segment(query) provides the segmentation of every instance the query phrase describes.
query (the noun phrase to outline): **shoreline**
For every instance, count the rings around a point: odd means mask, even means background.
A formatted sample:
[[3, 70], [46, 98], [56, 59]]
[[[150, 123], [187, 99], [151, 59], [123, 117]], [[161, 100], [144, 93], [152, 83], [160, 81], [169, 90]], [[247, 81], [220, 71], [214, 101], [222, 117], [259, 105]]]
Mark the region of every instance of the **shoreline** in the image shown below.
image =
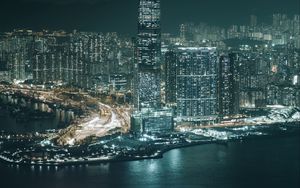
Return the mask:
[[106, 163], [123, 162], [138, 161], [154, 159], [162, 159], [164, 154], [172, 150], [177, 149], [190, 147], [203, 145], [206, 144], [219, 144], [215, 141], [209, 142], [210, 141], [207, 142], [182, 144], [177, 146], [173, 146], [168, 148], [166, 148], [159, 152], [158, 155], [154, 156], [132, 157], [125, 157], [113, 159], [109, 159], [89, 160], [65, 162], [57, 162], [49, 163], [51, 162], [43, 163], [33, 163], [27, 162], [23, 163], [19, 162], [5, 160], [3, 156], [0, 155], [0, 161], [7, 164], [25, 166], [35, 166], [50, 167], [52, 166], [57, 167], [70, 166], [91, 165], [96, 165]]
[[79, 161], [74, 161], [52, 162], [39, 162], [41, 163], [35, 162], [36, 163], [28, 162], [24, 162], [12, 161], [8, 159], [6, 159], [1, 154], [0, 158], [0, 162], [3, 163], [12, 165], [23, 166], [46, 167], [62, 167], [71, 166], [94, 165], [98, 165], [108, 163], [138, 161], [156, 159], [162, 159], [167, 152], [177, 149], [185, 148], [204, 145], [213, 144], [222, 145], [226, 146], [230, 143], [243, 142], [247, 140], [250, 140], [254, 138], [259, 138], [263, 139], [271, 138], [284, 137], [292, 135], [297, 135], [299, 134], [295, 131], [286, 133], [282, 131], [281, 134], [271, 135], [262, 135], [264, 136], [256, 135], [252, 135], [248, 137], [239, 138], [227, 140], [217, 140], [213, 139], [205, 141], [197, 141], [189, 143], [177, 144], [178, 145], [167, 146], [157, 152], [157, 155], [147, 156], [143, 156], [139, 157], [135, 156], [130, 157], [122, 156], [117, 156], [107, 159], [99, 159], [89, 160], [87, 159]]
[[[144, 153], [136, 150], [133, 154], [130, 150], [128, 153], [125, 152], [121, 154], [120, 153], [108, 154], [100, 156], [93, 157], [92, 155], [83, 157], [79, 156], [72, 156], [61, 158], [53, 158], [49, 159], [45, 158], [40, 160], [33, 160], [30, 158], [23, 159], [20, 157], [16, 158], [9, 152], [4, 151], [0, 156], [0, 160], [6, 163], [18, 165], [37, 166], [70, 166], [75, 165], [96, 164], [112, 162], [119, 162], [132, 161], [163, 158], [163, 155], [167, 152], [171, 150], [182, 148], [195, 146], [205, 144], [219, 144], [226, 145], [230, 142], [234, 142], [251, 138], [264, 137], [272, 136], [273, 135], [257, 134], [253, 134], [256, 132], [252, 130], [248, 130], [249, 127], [255, 127], [259, 129], [264, 129], [271, 132], [277, 129], [278, 133], [283, 134], [285, 133], [288, 127], [294, 127], [299, 128], [300, 123], [300, 119], [286, 119], [284, 120], [273, 121], [267, 122], [236, 122], [231, 123], [217, 124], [213, 126], [194, 126], [188, 131], [178, 131], [177, 133], [183, 136], [182, 140], [175, 142], [171, 142], [173, 138], [166, 138], [170, 142], [162, 143], [153, 141], [153, 145], [158, 144], [155, 149], [151, 153], [143, 154]], [[213, 130], [221, 132], [224, 129], [229, 129], [240, 128], [244, 127], [248, 129], [241, 134], [237, 134], [236, 137], [230, 137], [222, 138], [214, 136], [197, 134], [193, 133], [193, 131], [198, 130]], [[191, 139], [186, 136], [191, 136], [188, 134], [194, 135], [197, 137], [204, 137], [201, 139]], [[65, 129], [72, 128], [72, 125], [68, 125]], [[0, 149], [5, 142], [0, 143]], [[37, 143], [34, 147], [34, 148], [38, 147]], [[142, 144], [142, 141], [137, 141]], [[274, 135], [275, 137], [280, 135]], [[106, 106], [108, 105], [100, 104]], [[38, 99], [33, 98], [34, 100]], [[180, 129], [179, 125], [178, 129]]]

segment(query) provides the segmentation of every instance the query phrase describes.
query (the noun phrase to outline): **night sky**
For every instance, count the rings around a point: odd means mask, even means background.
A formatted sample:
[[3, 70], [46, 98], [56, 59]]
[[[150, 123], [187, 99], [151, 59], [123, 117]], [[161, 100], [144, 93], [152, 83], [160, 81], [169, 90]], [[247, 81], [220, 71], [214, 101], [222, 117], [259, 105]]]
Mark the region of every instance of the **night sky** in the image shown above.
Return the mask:
[[[0, 31], [10, 31], [16, 28], [28, 28], [36, 30], [47, 29], [63, 29], [69, 31], [75, 29], [85, 31], [91, 31], [104, 32], [115, 31], [124, 34], [133, 35], [136, 33], [137, 21], [137, 12], [138, 0], [0, 0]], [[259, 18], [258, 22], [270, 22], [272, 13], [285, 13], [289, 15], [299, 14], [300, 0], [161, 0], [162, 4], [162, 22], [163, 32], [178, 33], [178, 28], [180, 23], [189, 22], [196, 22], [194, 23], [205, 22], [214, 25], [223, 26], [227, 26], [231, 24], [249, 24], [249, 14], [256, 14]]]

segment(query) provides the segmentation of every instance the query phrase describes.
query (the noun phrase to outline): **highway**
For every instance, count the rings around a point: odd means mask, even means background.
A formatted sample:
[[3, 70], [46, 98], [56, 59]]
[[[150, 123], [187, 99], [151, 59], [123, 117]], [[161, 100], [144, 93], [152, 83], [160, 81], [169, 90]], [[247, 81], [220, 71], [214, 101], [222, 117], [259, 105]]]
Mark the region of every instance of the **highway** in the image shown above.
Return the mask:
[[[91, 96], [85, 92], [76, 92], [67, 90], [57, 89], [50, 90], [31, 88], [29, 86], [19, 85], [10, 85], [8, 86], [0, 85], [0, 93], [18, 93], [27, 97], [35, 99], [45, 103], [54, 104], [58, 104], [62, 106], [76, 108], [80, 108], [84, 112], [84, 116], [76, 119], [73, 124], [62, 130], [55, 136], [52, 135], [51, 138], [57, 140], [57, 143], [63, 145], [74, 145], [82, 143], [85, 139], [92, 136], [101, 137], [110, 134], [118, 132], [126, 132], [129, 130], [130, 120], [130, 113], [131, 109], [126, 107], [118, 106], [113, 106], [113, 107], [103, 103], [98, 99]], [[73, 99], [68, 96], [76, 96], [76, 99]]]

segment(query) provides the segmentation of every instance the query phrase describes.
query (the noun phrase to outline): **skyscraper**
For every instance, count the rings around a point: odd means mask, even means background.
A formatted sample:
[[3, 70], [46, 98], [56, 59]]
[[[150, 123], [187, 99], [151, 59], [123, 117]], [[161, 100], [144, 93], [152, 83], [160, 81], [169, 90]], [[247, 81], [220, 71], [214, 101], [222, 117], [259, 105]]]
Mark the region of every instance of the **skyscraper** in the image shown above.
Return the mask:
[[180, 27], [180, 38], [182, 43], [186, 42], [186, 33], [187, 27], [186, 29], [186, 24], [181, 24]]
[[160, 107], [160, 88], [161, 74], [160, 70], [161, 50], [161, 37], [160, 14], [160, 0], [140, 0], [139, 5], [138, 29], [138, 33], [136, 41], [135, 64], [134, 94], [134, 102], [135, 108], [139, 110], [143, 108], [154, 108], [156, 109]]
[[139, 133], [157, 133], [170, 132], [173, 128], [173, 114], [171, 109], [161, 108], [161, 86], [160, 88], [161, 80], [161, 37], [160, 14], [160, 0], [139, 0], [138, 34], [135, 42], [135, 57], [134, 80], [134, 106], [136, 110], [132, 115], [132, 121], [131, 131]]
[[235, 56], [235, 54], [231, 54], [227, 55], [221, 55], [219, 62], [218, 74], [218, 93], [219, 107], [218, 107], [220, 115], [224, 116], [228, 115], [232, 115], [238, 112], [239, 101], [238, 98], [238, 91], [237, 68], [235, 60], [234, 62]]
[[16, 80], [24, 80], [26, 79], [25, 72], [25, 56], [23, 52], [17, 52], [15, 53], [10, 53], [8, 56], [8, 63], [9, 73], [9, 77], [11, 81]]
[[207, 124], [212, 123], [217, 120], [217, 75], [217, 56], [215, 48], [179, 48], [178, 52], [177, 73], [176, 79], [177, 101], [177, 117], [183, 121], [190, 121], [202, 124]]
[[252, 27], [256, 27], [257, 25], [257, 16], [255, 15], [250, 15], [250, 26]]
[[168, 51], [165, 55], [165, 66], [166, 64], [165, 71], [166, 82], [165, 93], [165, 100], [167, 104], [171, 104], [176, 103], [176, 76], [177, 68], [176, 70], [177, 60], [177, 55], [175, 51], [171, 50], [172, 51]]

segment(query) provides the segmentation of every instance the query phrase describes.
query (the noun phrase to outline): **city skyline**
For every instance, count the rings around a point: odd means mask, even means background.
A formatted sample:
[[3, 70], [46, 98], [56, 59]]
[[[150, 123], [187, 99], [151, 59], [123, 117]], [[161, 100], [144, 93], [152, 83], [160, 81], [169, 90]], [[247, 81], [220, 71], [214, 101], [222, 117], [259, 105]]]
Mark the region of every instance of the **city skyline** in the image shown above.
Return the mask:
[[220, 187], [224, 188], [283, 187], [300, 187], [299, 145], [300, 141], [300, 24], [299, 3], [294, 0], [279, 1], [205, 0], [10, 0], [4, 0], [0, 10], [0, 174], [4, 177], [1, 183], [6, 187], [17, 188], [21, 187], [68, 188], [96, 187], [119, 188], [169, 187], [178, 188]]
[[[136, 7], [138, 4], [138, 0], [91, 0], [87, 1], [79, 0], [65, 0], [61, 1], [39, 0], [5, 0], [1, 2], [0, 11], [0, 17], [1, 31], [9, 31], [16, 28], [27, 28], [37, 30], [47, 29], [56, 30], [62, 29], [65, 30], [71, 30], [76, 29], [84, 31], [109, 32], [114, 31], [131, 36], [136, 35], [136, 18], [138, 14]], [[226, 27], [235, 24], [242, 24], [249, 23], [249, 15], [254, 14], [258, 16], [258, 23], [267, 22], [271, 22], [273, 13], [282, 13], [291, 16], [294, 14], [299, 14], [299, 1], [295, 0], [281, 1], [263, 0], [265, 1], [245, 1], [231, 0], [226, 2], [217, 0], [209, 1], [187, 0], [189, 1], [171, 0], [162, 0], [162, 32], [178, 33], [178, 28], [181, 23], [188, 22], [205, 22], [211, 25]]]

